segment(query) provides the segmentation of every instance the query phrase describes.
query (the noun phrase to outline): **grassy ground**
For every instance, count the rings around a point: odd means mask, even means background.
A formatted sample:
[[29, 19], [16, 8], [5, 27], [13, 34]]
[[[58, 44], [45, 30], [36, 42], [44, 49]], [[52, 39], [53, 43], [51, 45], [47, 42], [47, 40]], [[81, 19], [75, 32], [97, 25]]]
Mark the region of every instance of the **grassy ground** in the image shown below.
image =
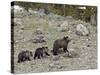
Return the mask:
[[[21, 18], [22, 22], [21, 20], [22, 24], [20, 25], [18, 25], [14, 26], [14, 37], [15, 41], [14, 46], [14, 71], [15, 73], [19, 73], [40, 72], [59, 71], [76, 70], [97, 69], [97, 35], [96, 30], [97, 30], [96, 26], [91, 26], [93, 25], [88, 24], [85, 26], [89, 29], [90, 33], [89, 36], [80, 36], [75, 34], [75, 30], [76, 24], [75, 25], [74, 21], [69, 21], [69, 30], [64, 32], [59, 31], [53, 26], [48, 24], [51, 22], [52, 25], [52, 20], [49, 20], [47, 17], [39, 18], [34, 15], [31, 16], [27, 16], [23, 18]], [[36, 44], [31, 41], [33, 38], [33, 34], [38, 28], [45, 33], [46, 38], [47, 42], [46, 44], [49, 48], [49, 53], [51, 49], [52, 50], [54, 40], [58, 39], [56, 38], [61, 38], [65, 36], [68, 36], [73, 40], [69, 43], [68, 48], [68, 49], [73, 57], [65, 57], [64, 54], [60, 54], [56, 57], [55, 58], [52, 54], [50, 55], [52, 56], [41, 59], [34, 60], [34, 59], [31, 61], [26, 61], [22, 63], [17, 63], [18, 57], [18, 55], [21, 51], [26, 50], [32, 51], [34, 55], [35, 49], [39, 47], [44, 46], [44, 43]], [[56, 58], [58, 58], [58, 60], [53, 60]], [[24, 30], [22, 29], [20, 28], [24, 28]], [[89, 48], [88, 46], [89, 44]], [[56, 21], [55, 22], [56, 24]], [[71, 24], [72, 23], [74, 24]]]

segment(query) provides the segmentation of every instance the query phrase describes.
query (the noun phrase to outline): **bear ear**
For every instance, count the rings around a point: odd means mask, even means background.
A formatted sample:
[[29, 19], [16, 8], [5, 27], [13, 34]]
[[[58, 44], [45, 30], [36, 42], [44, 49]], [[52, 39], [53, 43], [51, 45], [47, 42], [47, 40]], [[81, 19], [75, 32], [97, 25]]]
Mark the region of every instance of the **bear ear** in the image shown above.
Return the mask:
[[49, 48], [47, 46], [44, 48]]
[[28, 52], [28, 50], [24, 51], [27, 52]]
[[42, 47], [43, 50], [45, 47]]
[[68, 39], [68, 36], [67, 36], [65, 37], [64, 38], [64, 39]]
[[31, 52], [30, 52], [31, 54], [33, 53]]
[[68, 36], [65, 37], [68, 38]]
[[66, 37], [62, 38], [65, 39], [66, 39]]

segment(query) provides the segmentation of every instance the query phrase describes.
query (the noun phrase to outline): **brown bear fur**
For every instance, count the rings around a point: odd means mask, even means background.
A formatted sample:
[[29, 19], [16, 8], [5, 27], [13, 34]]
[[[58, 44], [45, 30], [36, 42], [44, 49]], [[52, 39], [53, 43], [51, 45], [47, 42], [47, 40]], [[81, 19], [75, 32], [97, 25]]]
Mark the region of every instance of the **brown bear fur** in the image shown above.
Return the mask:
[[30, 61], [31, 59], [29, 58], [33, 56], [33, 55], [31, 51], [26, 51], [28, 50], [24, 51], [23, 51], [18, 54], [18, 63], [23, 62], [27, 60]]
[[37, 48], [34, 55], [34, 59], [36, 59], [37, 56], [38, 59], [43, 58], [43, 56], [44, 54], [48, 56], [50, 56], [50, 54], [48, 54], [48, 47], [40, 47], [42, 48]]
[[68, 52], [68, 56], [69, 55], [69, 51], [67, 50], [68, 44], [71, 40], [67, 37], [69, 36], [63, 37], [65, 38], [55, 40], [53, 46], [53, 55], [58, 55], [58, 51], [60, 48], [64, 48], [63, 49], [64, 52]]

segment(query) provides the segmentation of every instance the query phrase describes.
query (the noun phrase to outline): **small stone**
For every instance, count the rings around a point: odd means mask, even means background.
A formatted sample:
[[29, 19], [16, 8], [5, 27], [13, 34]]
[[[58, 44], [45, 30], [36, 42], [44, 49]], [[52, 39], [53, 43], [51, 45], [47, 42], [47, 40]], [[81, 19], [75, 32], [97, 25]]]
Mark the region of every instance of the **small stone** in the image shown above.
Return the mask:
[[50, 66], [48, 67], [53, 68], [55, 66], [54, 63], [52, 63], [48, 65]]
[[75, 42], [72, 43], [75, 44]]
[[16, 40], [15, 39], [15, 43], [18, 43], [20, 41]]
[[21, 30], [24, 30], [24, 26], [21, 26]]
[[30, 65], [36, 65], [36, 63], [34, 62]]
[[64, 67], [59, 65], [57, 67], [58, 69], [62, 69]]
[[90, 47], [90, 45], [87, 45], [87, 47]]

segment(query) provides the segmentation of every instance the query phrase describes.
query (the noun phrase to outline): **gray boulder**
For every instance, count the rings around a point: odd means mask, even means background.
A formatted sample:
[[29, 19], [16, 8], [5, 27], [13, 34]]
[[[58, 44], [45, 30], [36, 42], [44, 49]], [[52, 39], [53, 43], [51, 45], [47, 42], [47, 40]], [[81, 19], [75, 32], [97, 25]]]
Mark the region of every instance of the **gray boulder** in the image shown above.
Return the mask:
[[33, 41], [33, 43], [41, 43], [46, 42], [46, 39], [44, 35], [40, 34], [41, 35], [35, 35]]
[[27, 12], [23, 7], [16, 5], [15, 5], [11, 7], [11, 12], [14, 17], [18, 17], [21, 18], [25, 16], [26, 16]]
[[38, 31], [37, 29], [34, 33], [32, 42], [35, 43], [41, 43], [46, 42], [46, 37], [42, 31], [38, 29]]
[[89, 34], [89, 32], [87, 28], [82, 24], [78, 24], [76, 28], [76, 34], [79, 35], [85, 36]]

